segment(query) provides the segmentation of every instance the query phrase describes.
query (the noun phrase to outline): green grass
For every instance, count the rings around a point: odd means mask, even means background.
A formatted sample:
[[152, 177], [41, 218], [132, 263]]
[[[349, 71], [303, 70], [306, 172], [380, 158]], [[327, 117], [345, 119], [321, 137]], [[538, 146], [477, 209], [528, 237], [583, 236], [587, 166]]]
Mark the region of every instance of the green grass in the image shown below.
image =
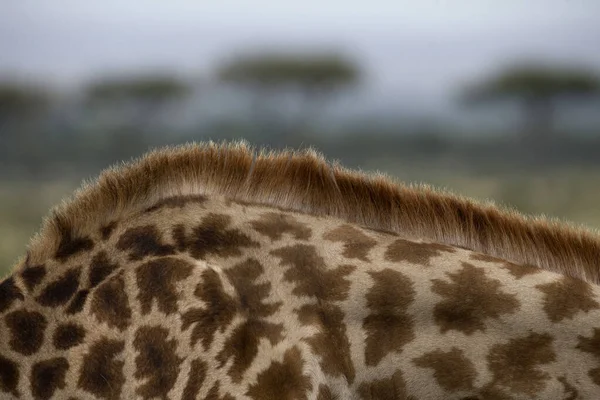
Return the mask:
[[443, 170], [411, 171], [396, 171], [389, 169], [390, 173], [405, 182], [425, 182], [461, 195], [483, 201], [492, 201], [499, 206], [514, 209], [523, 213], [533, 215], [543, 215], [594, 229], [600, 228], [600, 187], [595, 183], [600, 181], [600, 170], [572, 169], [564, 169], [549, 171], [544, 173], [510, 172], [488, 175], [462, 172], [451, 167]]
[[[591, 170], [587, 169], [569, 168], [540, 172], [517, 171], [485, 174], [456, 165], [398, 165], [396, 161], [379, 159], [363, 166], [364, 170], [380, 170], [407, 182], [424, 182], [448, 189], [456, 193], [482, 200], [492, 200], [498, 204], [514, 208], [527, 214], [543, 214], [595, 228], [600, 228], [600, 180], [600, 169]], [[50, 207], [56, 204], [65, 196], [69, 195], [78, 184], [58, 180], [42, 184], [34, 183], [0, 183], [0, 276], [6, 275], [18, 257], [24, 254], [29, 239], [38, 229], [44, 216], [48, 214]]]
[[62, 197], [70, 194], [77, 185], [71, 182], [56, 181], [42, 184], [36, 183], [22, 183], [6, 182], [0, 183], [0, 276], [4, 276], [9, 271], [20, 256], [24, 255], [30, 238], [39, 228], [44, 217], [48, 214], [51, 207], [59, 203]]

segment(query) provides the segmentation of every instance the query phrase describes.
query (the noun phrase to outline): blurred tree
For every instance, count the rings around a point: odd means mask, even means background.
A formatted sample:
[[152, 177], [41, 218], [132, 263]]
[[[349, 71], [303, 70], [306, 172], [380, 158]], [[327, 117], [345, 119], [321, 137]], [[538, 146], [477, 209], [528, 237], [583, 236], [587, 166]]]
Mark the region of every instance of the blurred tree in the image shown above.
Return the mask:
[[262, 110], [267, 112], [268, 117], [271, 117], [272, 109], [280, 103], [285, 95], [300, 95], [301, 106], [303, 110], [301, 118], [307, 121], [315, 116], [337, 91], [353, 86], [358, 81], [360, 72], [357, 66], [348, 59], [336, 54], [308, 54], [304, 55], [268, 54], [259, 54], [253, 56], [239, 57], [221, 66], [217, 72], [220, 81], [237, 85], [247, 89], [254, 95], [254, 101], [255, 111]]
[[10, 119], [11, 121], [18, 120], [23, 120], [38, 115], [42, 112], [46, 111], [50, 101], [48, 94], [43, 89], [31, 86], [6, 82], [0, 82], [0, 121], [5, 123]]
[[137, 127], [149, 127], [159, 121], [166, 107], [174, 101], [183, 99], [189, 95], [191, 89], [187, 84], [172, 76], [158, 75], [136, 76], [107, 79], [93, 83], [86, 90], [87, 102], [89, 106], [107, 109], [112, 119], [125, 112], [126, 125]]
[[467, 104], [478, 104], [496, 100], [517, 100], [524, 111], [524, 134], [533, 140], [547, 139], [552, 135], [555, 113], [559, 105], [580, 100], [589, 100], [593, 97], [600, 97], [600, 80], [592, 71], [576, 68], [562, 68], [530, 63], [517, 66], [510, 68], [491, 79], [467, 89], [463, 98]]
[[[50, 108], [52, 99], [49, 92], [42, 88], [32, 84], [18, 83], [14, 81], [0, 82], [0, 162], [6, 165], [20, 161], [22, 167], [31, 172], [37, 172], [40, 163], [39, 156], [43, 153], [47, 139], [42, 133], [44, 124], [42, 123]], [[23, 163], [23, 158], [27, 158], [27, 163]]]
[[223, 66], [219, 71], [219, 75], [222, 80], [265, 88], [278, 88], [282, 86], [297, 86], [307, 90], [321, 91], [328, 90], [354, 83], [358, 75], [357, 69], [351, 62], [336, 55], [285, 55], [267, 54], [237, 59], [230, 63]]

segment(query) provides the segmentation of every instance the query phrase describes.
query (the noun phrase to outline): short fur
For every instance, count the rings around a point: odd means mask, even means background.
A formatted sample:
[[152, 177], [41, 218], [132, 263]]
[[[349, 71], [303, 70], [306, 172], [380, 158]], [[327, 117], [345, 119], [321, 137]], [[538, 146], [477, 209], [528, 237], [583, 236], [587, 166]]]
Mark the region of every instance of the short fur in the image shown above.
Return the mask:
[[45, 221], [40, 233], [31, 240], [28, 255], [30, 263], [40, 262], [54, 255], [62, 237], [76, 238], [86, 236], [117, 220], [145, 209], [170, 196], [195, 194], [224, 196], [229, 199], [245, 202], [264, 204], [321, 216], [333, 216], [371, 228], [394, 232], [403, 236], [463, 247], [520, 264], [530, 264], [595, 283], [600, 283], [600, 236], [595, 232], [546, 219], [530, 217], [423, 186], [404, 186], [381, 174], [371, 175], [345, 169], [336, 164], [330, 164], [314, 151], [256, 151], [243, 142], [228, 144], [194, 144], [154, 151], [134, 162], [104, 171], [95, 183], [85, 185], [68, 201], [57, 207]]

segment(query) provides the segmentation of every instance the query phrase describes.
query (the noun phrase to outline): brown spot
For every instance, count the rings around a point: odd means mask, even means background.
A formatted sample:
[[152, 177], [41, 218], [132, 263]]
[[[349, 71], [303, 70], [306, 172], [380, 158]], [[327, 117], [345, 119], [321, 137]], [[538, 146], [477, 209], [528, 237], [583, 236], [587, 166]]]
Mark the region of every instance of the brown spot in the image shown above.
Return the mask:
[[153, 300], [156, 300], [159, 309], [166, 314], [171, 314], [177, 311], [177, 307], [178, 293], [176, 287], [176, 283], [186, 278], [191, 274], [193, 267], [190, 263], [173, 257], [164, 257], [147, 262], [139, 266], [136, 272], [137, 283], [139, 288], [138, 299], [141, 305], [142, 314], [147, 314], [151, 311]]
[[256, 231], [268, 237], [273, 241], [280, 240], [285, 232], [294, 236], [295, 239], [300, 240], [307, 240], [310, 238], [312, 231], [307, 225], [299, 222], [292, 215], [280, 213], [271, 212], [261, 215], [259, 220], [252, 221], [250, 224]]
[[270, 304], [264, 304], [265, 299], [269, 296], [271, 288], [271, 282], [257, 283], [256, 281], [264, 271], [262, 266], [256, 259], [248, 259], [225, 272], [234, 287], [237, 295], [237, 312], [245, 316], [245, 321], [234, 330], [217, 356], [222, 366], [232, 357], [233, 361], [229, 373], [235, 383], [239, 381], [258, 353], [258, 347], [260, 340], [264, 338], [270, 341], [272, 345], [277, 344], [282, 338], [283, 325], [268, 322], [263, 319], [272, 315], [280, 308], [281, 302]]
[[18, 365], [14, 362], [0, 355], [0, 391], [10, 393], [15, 397], [19, 397], [19, 393], [17, 389], [20, 377], [19, 372]]
[[84, 306], [86, 301], [89, 294], [89, 290], [85, 289], [78, 291], [70, 303], [66, 310], [66, 314], [72, 315], [81, 312]]
[[190, 255], [197, 259], [203, 259], [208, 255], [213, 255], [221, 257], [229, 257], [241, 255], [241, 248], [246, 247], [257, 247], [258, 243], [250, 239], [250, 237], [236, 229], [227, 229], [231, 223], [231, 216], [209, 213], [203, 220], [201, 224], [193, 228], [191, 237], [186, 237], [185, 228], [181, 225], [176, 226], [173, 232], [173, 236], [180, 251], [189, 251]]
[[565, 398], [562, 400], [576, 400], [580, 398], [580, 396], [578, 390], [572, 385], [568, 382], [565, 376], [561, 376], [556, 379], [562, 384], [564, 388], [564, 392], [569, 396]]
[[472, 362], [464, 356], [463, 352], [454, 346], [450, 351], [445, 352], [439, 349], [429, 352], [418, 358], [412, 360], [418, 366], [425, 368], [430, 368], [434, 370], [434, 377], [439, 385], [443, 388], [451, 392], [472, 389], [474, 381], [477, 377], [477, 373]]
[[21, 273], [21, 277], [26, 288], [31, 292], [37, 285], [41, 283], [46, 274], [46, 268], [44, 264], [26, 267], [26, 269]]
[[504, 344], [499, 344], [492, 347], [487, 357], [488, 365], [495, 382], [508, 388], [515, 393], [522, 393], [534, 397], [545, 387], [545, 381], [550, 379], [549, 374], [538, 369], [538, 365], [546, 364], [555, 360], [555, 354], [552, 348], [552, 337], [548, 334], [531, 333], [526, 337], [513, 339]]
[[323, 384], [319, 385], [319, 390], [317, 400], [336, 400], [336, 396], [334, 396], [329, 387]]
[[124, 361], [117, 360], [118, 355], [123, 352], [125, 345], [123, 341], [102, 338], [91, 346], [89, 350], [84, 357], [83, 362], [78, 381], [78, 387], [98, 397], [105, 399], [117, 399], [121, 398], [121, 392], [125, 381], [125, 377], [123, 371]]
[[116, 227], [118, 225], [116, 221], [112, 221], [106, 225], [100, 228], [100, 234], [103, 241], [107, 241], [110, 238]]
[[390, 378], [384, 379], [374, 380], [370, 382], [365, 382], [360, 385], [358, 389], [359, 394], [363, 400], [416, 400], [412, 396], [408, 396], [406, 389], [406, 384], [401, 372], [398, 369]]
[[78, 289], [81, 271], [80, 266], [69, 270], [61, 277], [48, 285], [37, 298], [37, 301], [44, 306], [55, 307], [67, 303]]
[[236, 399], [232, 396], [228, 394], [224, 395], [225, 396], [220, 396], [220, 386], [219, 381], [216, 381], [213, 385], [208, 393], [205, 397], [204, 400], [234, 400]]
[[293, 347], [285, 352], [283, 362], [273, 361], [269, 367], [264, 371], [258, 374], [255, 384], [251, 385], [246, 394], [251, 398], [263, 400], [269, 399], [294, 400], [307, 400], [309, 391], [312, 389], [311, 377], [303, 374], [303, 366], [304, 362], [301, 354], [297, 347]]
[[264, 318], [273, 315], [280, 307], [282, 303], [264, 304], [265, 300], [269, 297], [271, 289], [271, 283], [267, 282], [259, 283], [255, 281], [264, 273], [264, 269], [260, 262], [252, 258], [250, 258], [245, 261], [235, 265], [233, 268], [228, 269], [225, 273], [235, 289], [239, 302], [238, 306], [241, 312], [246, 316], [257, 318]]
[[521, 265], [512, 263], [502, 259], [484, 254], [478, 253], [471, 253], [470, 258], [471, 260], [502, 264], [502, 266], [508, 270], [511, 275], [518, 279], [522, 278], [524, 276], [538, 273], [542, 271], [541, 269], [535, 266], [529, 264]]
[[521, 279], [523, 276], [536, 274], [541, 272], [543, 270], [533, 265], [526, 264], [524, 265], [520, 265], [508, 262], [504, 262], [504, 266], [509, 272], [512, 275], [517, 279]]
[[89, 277], [89, 290], [97, 286], [115, 270], [119, 266], [115, 263], [111, 263], [106, 252], [105, 251], [101, 251], [93, 257], [90, 268]]
[[179, 251], [184, 252], [186, 251], [188, 245], [187, 241], [186, 232], [186, 227], [182, 224], [178, 224], [173, 227], [172, 232], [172, 237], [176, 244]]
[[453, 253], [456, 251], [453, 247], [437, 243], [425, 243], [409, 241], [401, 239], [398, 239], [389, 245], [384, 255], [386, 260], [394, 262], [398, 262], [407, 261], [411, 263], [428, 266], [432, 257], [440, 256], [444, 252]]
[[282, 336], [283, 326], [258, 319], [248, 319], [233, 331], [226, 341], [222, 349], [218, 354], [216, 358], [221, 364], [221, 368], [232, 357], [233, 362], [228, 372], [234, 382], [239, 383], [243, 377], [243, 373], [247, 370], [258, 354], [258, 347], [261, 339], [266, 338], [273, 346], [282, 340]]
[[168, 336], [168, 330], [158, 326], [147, 326], [139, 328], [135, 336], [134, 345], [138, 353], [135, 359], [136, 368], [135, 377], [145, 382], [136, 389], [136, 393], [143, 398], [148, 399], [159, 397], [166, 399], [169, 392], [173, 387], [177, 379], [179, 372], [181, 363], [183, 360], [176, 355], [177, 343], [175, 339], [167, 340]]
[[514, 400], [514, 397], [508, 394], [504, 391], [490, 383], [486, 385], [479, 390], [477, 395], [462, 398], [461, 400]]
[[163, 243], [162, 236], [157, 227], [153, 225], [146, 225], [127, 229], [120, 237], [116, 246], [119, 250], [129, 253], [129, 259], [133, 261], [140, 260], [149, 256], [165, 256], [174, 254], [175, 250], [174, 246]]
[[237, 311], [237, 305], [235, 300], [225, 292], [222, 281], [216, 271], [209, 269], [202, 273], [202, 282], [198, 284], [194, 293], [198, 297], [207, 304], [207, 308], [193, 308], [182, 315], [182, 330], [186, 330], [189, 326], [194, 325], [191, 336], [192, 345], [195, 345], [198, 340], [201, 340], [204, 347], [206, 350], [212, 341], [217, 330], [224, 331], [227, 326], [231, 323]]
[[[600, 328], [594, 328], [594, 334], [591, 338], [587, 338], [580, 335], [578, 336], [579, 344], [575, 347], [584, 352], [593, 354], [597, 359], [600, 363]], [[598, 368], [590, 369], [588, 372], [588, 374], [592, 380], [596, 385], [600, 386], [600, 365]]]
[[500, 290], [501, 282], [495, 279], [488, 279], [485, 275], [485, 270], [463, 262], [462, 269], [455, 273], [446, 273], [453, 283], [451, 283], [438, 279], [433, 279], [432, 291], [444, 299], [435, 305], [434, 312], [435, 321], [440, 327], [440, 331], [443, 333], [449, 330], [456, 330], [469, 335], [479, 330], [484, 332], [486, 328], [485, 323], [486, 318], [498, 318], [503, 314], [513, 313], [519, 309], [520, 305], [515, 295], [505, 293]]
[[355, 376], [355, 371], [351, 355], [350, 344], [346, 332], [346, 327], [344, 321], [344, 315], [338, 306], [322, 302], [323, 303], [306, 305], [300, 308], [298, 312], [300, 322], [306, 325], [314, 325], [319, 328], [319, 332], [304, 340], [311, 346], [315, 354], [319, 355], [321, 360], [320, 365], [324, 372], [335, 377], [343, 376], [349, 384], [353, 383]]
[[65, 384], [65, 377], [69, 367], [68, 361], [64, 357], [60, 357], [39, 362], [33, 365], [31, 373], [31, 387], [32, 393], [35, 399], [50, 399], [56, 390], [64, 388]]
[[367, 257], [368, 253], [377, 243], [375, 240], [365, 234], [360, 230], [349, 225], [343, 225], [326, 233], [322, 238], [335, 242], [342, 242], [344, 246], [343, 256], [352, 259], [358, 259], [364, 261], [369, 261]]
[[183, 393], [182, 400], [195, 400], [206, 378], [207, 370], [207, 364], [199, 359], [196, 359], [191, 361], [191, 369], [188, 375], [188, 381], [185, 388]]
[[543, 308], [551, 322], [559, 322], [566, 318], [571, 319], [580, 311], [587, 312], [600, 308], [600, 304], [594, 300], [594, 294], [589, 283], [573, 278], [565, 276], [555, 282], [536, 286], [536, 288], [544, 293], [544, 304]]
[[0, 285], [0, 312], [3, 312], [9, 308], [12, 304], [15, 301], [24, 299], [24, 296], [16, 285], [13, 277], [9, 277], [3, 281]]
[[55, 258], [63, 262], [75, 254], [93, 249], [94, 243], [89, 237], [73, 238], [71, 233], [63, 232], [60, 243], [55, 255]]
[[366, 296], [367, 300], [367, 306], [371, 313], [363, 321], [363, 328], [367, 333], [365, 353], [365, 361], [368, 366], [376, 365], [390, 352], [401, 352], [403, 346], [415, 338], [413, 318], [407, 312], [408, 306], [414, 301], [415, 291], [409, 278], [397, 271], [386, 269], [379, 272], [373, 271], [369, 272], [374, 282]]
[[189, 203], [193, 203], [202, 204], [207, 200], [206, 196], [200, 195], [181, 195], [167, 198], [161, 200], [152, 206], [147, 208], [144, 212], [151, 212], [156, 211], [162, 208], [182, 208]]
[[6, 315], [5, 319], [6, 325], [10, 331], [11, 338], [9, 344], [13, 351], [26, 355], [31, 355], [39, 350], [43, 343], [45, 330], [47, 326], [47, 322], [44, 316], [38, 312], [22, 310], [18, 310]]
[[114, 276], [107, 280], [98, 287], [95, 292], [92, 299], [90, 311], [95, 315], [98, 321], [107, 323], [110, 326], [123, 330], [129, 326], [132, 314], [125, 288], [125, 283], [121, 273]]
[[86, 333], [85, 329], [81, 325], [74, 323], [66, 323], [58, 326], [54, 333], [53, 340], [54, 346], [58, 349], [62, 350], [66, 350], [70, 348], [78, 345], [82, 343]]
[[296, 245], [284, 247], [271, 251], [270, 254], [281, 258], [281, 265], [291, 267], [285, 272], [284, 279], [297, 284], [292, 293], [298, 296], [311, 296], [326, 301], [341, 301], [347, 298], [350, 285], [347, 276], [355, 270], [355, 266], [343, 265], [335, 269], [328, 269], [323, 258], [317, 252], [316, 248], [312, 245], [298, 244]]

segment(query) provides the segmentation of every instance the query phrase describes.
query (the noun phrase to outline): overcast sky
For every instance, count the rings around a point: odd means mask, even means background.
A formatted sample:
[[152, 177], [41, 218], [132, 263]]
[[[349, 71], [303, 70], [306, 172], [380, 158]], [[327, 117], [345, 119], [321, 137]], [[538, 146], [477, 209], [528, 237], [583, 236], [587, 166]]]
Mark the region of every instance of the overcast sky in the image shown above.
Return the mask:
[[46, 77], [61, 83], [71, 83], [108, 73], [141, 69], [168, 69], [196, 74], [208, 71], [218, 62], [234, 54], [259, 48], [338, 49], [352, 55], [364, 65], [369, 83], [386, 90], [436, 95], [461, 82], [517, 59], [541, 59], [590, 65], [600, 69], [600, 1], [596, 0], [371, 0], [365, 1], [329, 0], [278, 1], [270, 0], [232, 1], [172, 0], [168, 1], [148, 0], [61, 1], [5, 0], [0, 2], [0, 75]]

